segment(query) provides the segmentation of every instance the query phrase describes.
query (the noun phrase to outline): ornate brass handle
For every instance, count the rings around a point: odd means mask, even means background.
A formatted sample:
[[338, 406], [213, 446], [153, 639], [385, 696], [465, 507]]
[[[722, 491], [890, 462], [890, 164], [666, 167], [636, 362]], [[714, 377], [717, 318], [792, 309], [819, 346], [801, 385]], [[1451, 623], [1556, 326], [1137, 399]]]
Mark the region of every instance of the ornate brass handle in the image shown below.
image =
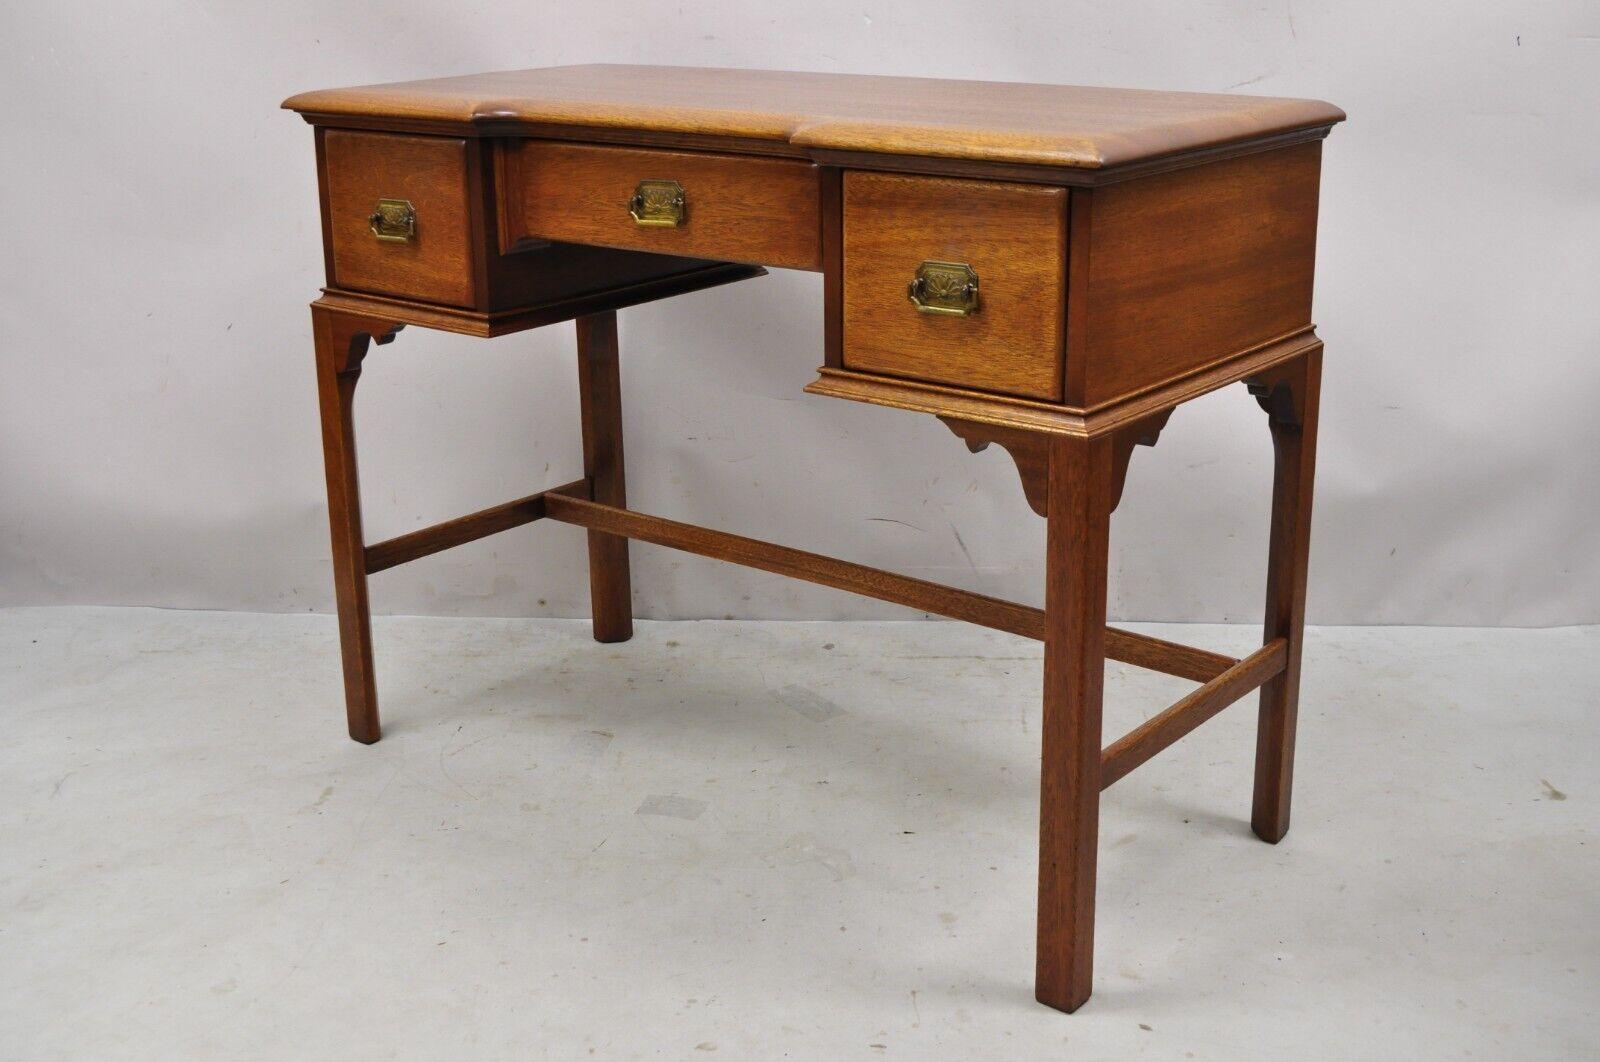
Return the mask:
[[414, 237], [416, 229], [416, 215], [414, 207], [409, 201], [393, 199], [380, 199], [368, 220], [372, 233], [379, 241], [406, 243]]
[[963, 317], [977, 312], [979, 308], [979, 277], [969, 264], [963, 263], [942, 262], [929, 260], [921, 263], [907, 289], [908, 298], [916, 307], [918, 312]]
[[647, 179], [639, 182], [633, 195], [629, 201], [629, 211], [638, 226], [645, 227], [677, 227], [684, 223], [686, 215], [685, 193], [680, 183], [674, 180]]

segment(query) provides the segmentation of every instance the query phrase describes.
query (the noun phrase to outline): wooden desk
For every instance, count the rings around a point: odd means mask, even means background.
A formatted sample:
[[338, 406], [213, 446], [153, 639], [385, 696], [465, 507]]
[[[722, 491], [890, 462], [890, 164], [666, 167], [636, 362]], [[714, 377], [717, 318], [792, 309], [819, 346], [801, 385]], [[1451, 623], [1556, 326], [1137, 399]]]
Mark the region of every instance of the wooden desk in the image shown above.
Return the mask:
[[[315, 127], [327, 284], [312, 308], [349, 731], [361, 743], [379, 739], [366, 581], [369, 574], [539, 518], [587, 527], [595, 638], [609, 643], [631, 637], [628, 538], [688, 550], [1041, 640], [1045, 643], [1036, 998], [1070, 1012], [1090, 996], [1099, 792], [1249, 691], [1261, 688], [1252, 829], [1270, 843], [1288, 830], [1322, 345], [1310, 319], [1321, 142], [1342, 111], [1315, 101], [1030, 85], [684, 68], [577, 66], [315, 92], [285, 102]], [[1047, 521], [1044, 610], [632, 511], [625, 503], [616, 309], [762, 274], [765, 265], [823, 273], [824, 362], [808, 392], [939, 416], [974, 451], [997, 442], [1015, 459], [1028, 505]], [[408, 324], [486, 337], [575, 319], [585, 468], [581, 479], [372, 546], [362, 536], [351, 406], [365, 354]], [[1241, 660], [1105, 626], [1108, 528], [1135, 445], [1153, 445], [1176, 405], [1243, 381], [1266, 412], [1276, 456], [1263, 647]], [[1190, 695], [1102, 750], [1102, 678], [1107, 657], [1200, 682]]]

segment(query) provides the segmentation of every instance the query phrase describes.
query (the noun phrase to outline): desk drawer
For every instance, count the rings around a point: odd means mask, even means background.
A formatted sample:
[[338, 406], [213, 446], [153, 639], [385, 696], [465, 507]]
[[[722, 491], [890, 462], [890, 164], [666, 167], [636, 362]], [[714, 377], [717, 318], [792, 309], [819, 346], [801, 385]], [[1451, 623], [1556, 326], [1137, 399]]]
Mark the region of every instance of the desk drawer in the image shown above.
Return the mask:
[[[323, 140], [326, 228], [331, 254], [331, 284], [336, 287], [464, 307], [474, 304], [467, 145], [464, 139], [328, 129]], [[379, 211], [387, 212], [380, 224], [372, 219]]]
[[[921, 177], [850, 171], [843, 176], [843, 360], [846, 368], [1051, 401], [1061, 400], [1066, 268], [1066, 189], [972, 180]], [[918, 302], [907, 291], [915, 281]]]
[[505, 229], [510, 242], [537, 238], [716, 260], [812, 270], [820, 269], [819, 179], [816, 165], [800, 160], [523, 140], [505, 146]]

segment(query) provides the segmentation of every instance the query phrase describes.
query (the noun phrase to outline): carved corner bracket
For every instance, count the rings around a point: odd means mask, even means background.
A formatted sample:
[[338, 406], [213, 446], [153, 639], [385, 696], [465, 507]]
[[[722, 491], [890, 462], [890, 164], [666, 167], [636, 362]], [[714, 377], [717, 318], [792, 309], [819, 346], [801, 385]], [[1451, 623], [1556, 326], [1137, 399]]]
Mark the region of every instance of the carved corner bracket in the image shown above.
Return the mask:
[[370, 344], [384, 345], [391, 342], [404, 325], [395, 321], [348, 312], [312, 303], [313, 321], [318, 356], [331, 359], [333, 371], [339, 376], [359, 374]]
[[1299, 358], [1245, 379], [1247, 389], [1267, 416], [1272, 427], [1299, 427], [1304, 421], [1306, 394], [1304, 384], [1305, 374], [1304, 359]]
[[1137, 446], [1155, 446], [1175, 407], [1170, 407], [1134, 421], [1113, 431], [1113, 476], [1110, 508], [1114, 511], [1120, 502], [1133, 450]]
[[1048, 481], [1048, 451], [1050, 435], [1004, 426], [943, 416], [940, 420], [955, 434], [963, 440], [972, 454], [982, 452], [992, 443], [999, 443], [1012, 458], [1018, 470], [1026, 498], [1033, 511], [1041, 517], [1047, 515]]
[[[979, 453], [995, 442], [1006, 450], [1016, 465], [1026, 498], [1033, 511], [1042, 517], [1047, 514], [1050, 433], [1025, 431], [1021, 429], [945, 416], [939, 416], [948, 428], [965, 442], [970, 452]], [[1112, 430], [1113, 474], [1111, 506], [1114, 510], [1121, 497], [1133, 449], [1139, 445], [1154, 446], [1173, 411], [1170, 407]]]

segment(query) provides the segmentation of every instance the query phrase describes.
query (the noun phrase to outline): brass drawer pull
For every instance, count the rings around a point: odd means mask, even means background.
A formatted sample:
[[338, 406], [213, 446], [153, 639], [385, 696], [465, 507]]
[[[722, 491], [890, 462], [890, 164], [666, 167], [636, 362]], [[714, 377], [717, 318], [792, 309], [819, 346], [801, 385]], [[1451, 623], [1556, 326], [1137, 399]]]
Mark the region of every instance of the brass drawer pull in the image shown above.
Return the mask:
[[921, 263], [907, 289], [908, 298], [916, 307], [918, 312], [963, 317], [977, 312], [979, 308], [979, 277], [969, 264], [931, 261]]
[[407, 243], [414, 237], [416, 229], [416, 215], [414, 207], [409, 201], [394, 199], [380, 199], [368, 220], [372, 233], [379, 241]]
[[676, 227], [684, 224], [686, 213], [685, 195], [681, 184], [674, 180], [647, 179], [639, 182], [633, 195], [629, 201], [629, 212], [639, 227]]

